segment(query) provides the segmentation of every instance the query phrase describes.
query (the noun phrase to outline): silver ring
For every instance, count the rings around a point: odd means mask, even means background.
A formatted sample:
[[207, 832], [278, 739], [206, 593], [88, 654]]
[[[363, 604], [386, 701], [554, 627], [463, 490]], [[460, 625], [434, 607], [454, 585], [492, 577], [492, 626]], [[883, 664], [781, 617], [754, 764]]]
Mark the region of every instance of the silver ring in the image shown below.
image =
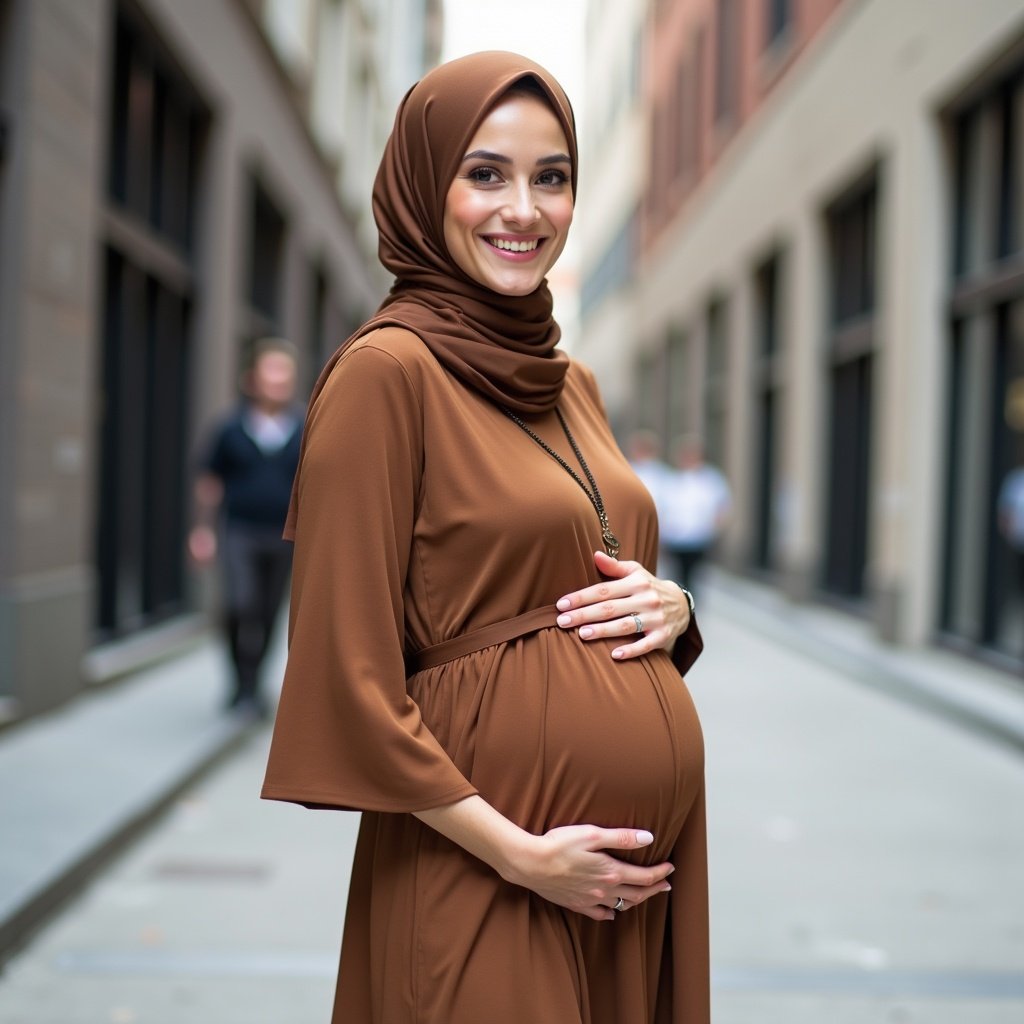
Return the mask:
[[617, 912], [624, 910], [625, 904], [623, 898], [619, 897], [616, 903], [612, 909]]
[[640, 634], [644, 632], [642, 621], [640, 617], [637, 613], [630, 613], [631, 616], [635, 624], [637, 634]]

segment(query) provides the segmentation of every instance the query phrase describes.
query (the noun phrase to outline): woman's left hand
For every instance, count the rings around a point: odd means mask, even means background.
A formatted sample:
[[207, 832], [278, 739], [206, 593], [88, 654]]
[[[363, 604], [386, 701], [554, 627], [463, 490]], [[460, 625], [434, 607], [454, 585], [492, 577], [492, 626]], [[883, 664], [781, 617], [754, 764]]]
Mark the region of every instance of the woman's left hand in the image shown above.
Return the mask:
[[565, 629], [577, 628], [579, 637], [585, 641], [606, 638], [634, 638], [638, 632], [636, 618], [640, 619], [643, 635], [614, 649], [611, 654], [617, 661], [638, 657], [659, 649], [671, 649], [676, 640], [688, 627], [690, 620], [689, 604], [681, 588], [673, 582], [655, 577], [638, 562], [616, 559], [602, 552], [595, 552], [595, 562], [600, 573], [608, 579], [601, 583], [567, 595], [557, 602], [559, 613], [556, 624]]

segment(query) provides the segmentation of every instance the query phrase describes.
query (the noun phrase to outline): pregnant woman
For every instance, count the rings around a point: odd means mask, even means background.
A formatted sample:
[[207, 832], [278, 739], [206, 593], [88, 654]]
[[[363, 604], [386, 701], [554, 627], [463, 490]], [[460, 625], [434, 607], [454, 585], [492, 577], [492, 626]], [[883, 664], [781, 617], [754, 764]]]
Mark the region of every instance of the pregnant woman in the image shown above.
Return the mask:
[[361, 810], [333, 1019], [336, 1024], [703, 1024], [709, 1021], [707, 892], [702, 737], [682, 674], [702, 647], [687, 593], [656, 577], [657, 524], [651, 499], [615, 445], [592, 374], [560, 351], [545, 276], [564, 247], [576, 193], [577, 153], [572, 108], [547, 71], [525, 58], [495, 51], [458, 59], [426, 75], [402, 100], [372, 196], [382, 260], [396, 280], [381, 309], [328, 361], [311, 398], [286, 534], [295, 540], [289, 659], [262, 796], [317, 807]]

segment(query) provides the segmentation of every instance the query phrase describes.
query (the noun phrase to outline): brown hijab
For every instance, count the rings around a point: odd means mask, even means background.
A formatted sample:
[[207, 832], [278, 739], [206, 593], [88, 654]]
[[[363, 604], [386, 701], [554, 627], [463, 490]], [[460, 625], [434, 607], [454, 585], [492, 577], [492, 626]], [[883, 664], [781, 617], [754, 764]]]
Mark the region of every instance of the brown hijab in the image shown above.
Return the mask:
[[[310, 398], [311, 409], [340, 355], [354, 340], [382, 326], [401, 326], [416, 333], [445, 368], [488, 398], [525, 414], [551, 410], [559, 399], [568, 363], [566, 355], [555, 349], [561, 333], [552, 316], [552, 300], [546, 282], [527, 296], [505, 296], [476, 283], [453, 262], [444, 243], [443, 218], [447, 192], [474, 133], [495, 102], [521, 79], [532, 79], [541, 87], [563, 128], [572, 160], [572, 190], [576, 193], [577, 153], [573, 108], [556, 80], [539, 65], [514, 53], [488, 50], [451, 61], [426, 74], [403, 98], [380, 164], [373, 191], [373, 210], [379, 233], [379, 258], [396, 280], [377, 313], [340, 346], [322, 370]], [[293, 538], [297, 515], [298, 472], [283, 535]]]

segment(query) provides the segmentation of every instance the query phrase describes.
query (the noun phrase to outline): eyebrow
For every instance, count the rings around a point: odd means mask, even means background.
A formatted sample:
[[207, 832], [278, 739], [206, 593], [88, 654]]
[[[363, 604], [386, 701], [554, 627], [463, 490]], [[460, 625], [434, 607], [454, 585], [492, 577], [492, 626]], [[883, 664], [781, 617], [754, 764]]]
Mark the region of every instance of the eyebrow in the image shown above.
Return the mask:
[[[473, 159], [481, 159], [498, 163], [509, 164], [513, 162], [509, 157], [486, 150], [476, 150], [466, 154], [463, 158], [463, 162]], [[543, 157], [537, 160], [537, 165], [548, 165], [560, 163], [571, 163], [571, 158], [565, 154], [555, 154], [550, 156]]]

